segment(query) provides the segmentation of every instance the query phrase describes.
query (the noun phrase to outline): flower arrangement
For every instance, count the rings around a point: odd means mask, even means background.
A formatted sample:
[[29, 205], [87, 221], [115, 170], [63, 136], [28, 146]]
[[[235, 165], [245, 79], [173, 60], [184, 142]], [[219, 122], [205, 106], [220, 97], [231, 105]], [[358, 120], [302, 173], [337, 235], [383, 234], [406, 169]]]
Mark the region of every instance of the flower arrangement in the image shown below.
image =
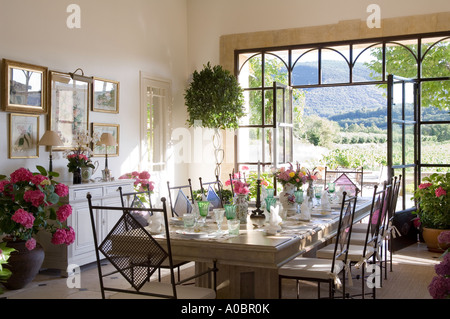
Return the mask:
[[288, 168], [282, 167], [279, 169], [273, 169], [272, 171], [278, 182], [280, 182], [283, 186], [287, 184], [291, 184], [295, 185], [297, 189], [301, 188], [303, 184], [307, 181], [308, 176], [307, 175], [307, 170], [301, 166], [297, 163], [295, 170], [290, 162]]
[[419, 206], [417, 212], [421, 226], [429, 228], [442, 229], [450, 229], [450, 173], [442, 174], [435, 173], [431, 175], [423, 178], [422, 182], [414, 193], [413, 199], [417, 200]]
[[96, 134], [91, 138], [88, 132], [80, 131], [75, 136], [74, 142], [75, 142], [74, 148], [66, 152], [65, 156], [68, 160], [67, 168], [69, 168], [69, 172], [74, 173], [78, 168], [85, 167], [90, 167], [95, 169], [95, 167], [90, 159], [92, 151], [88, 146], [91, 142], [95, 144], [98, 140], [98, 134]]
[[435, 265], [435, 269], [436, 275], [432, 280], [428, 287], [428, 290], [431, 296], [435, 299], [450, 299], [450, 248], [448, 248], [450, 244], [450, 231], [443, 231], [438, 237], [438, 241], [441, 247], [446, 247], [446, 252], [441, 256], [442, 260], [439, 264]]
[[[26, 240], [25, 246], [32, 251], [36, 245], [36, 241], [32, 236], [42, 230], [49, 231], [52, 235], [51, 242], [56, 245], [63, 244], [70, 245], [75, 240], [75, 233], [72, 227], [63, 225], [64, 221], [72, 214], [72, 207], [68, 204], [63, 204], [60, 199], [68, 195], [68, 187], [64, 184], [53, 181], [48, 178], [45, 168], [37, 166], [39, 173], [33, 173], [29, 170], [25, 168], [19, 168], [10, 175], [9, 179], [4, 175], [0, 175], [0, 234], [5, 234], [13, 240]], [[48, 223], [52, 220], [56, 222]]]
[[136, 192], [148, 191], [153, 192], [154, 186], [154, 182], [150, 180], [151, 174], [147, 171], [140, 172], [134, 171], [133, 172], [124, 174], [118, 178], [121, 179], [134, 179], [134, 187]]
[[235, 194], [238, 195], [245, 195], [249, 194], [250, 191], [249, 186], [251, 186], [247, 183], [240, 180], [234, 180], [232, 181], [233, 185], [233, 189]]

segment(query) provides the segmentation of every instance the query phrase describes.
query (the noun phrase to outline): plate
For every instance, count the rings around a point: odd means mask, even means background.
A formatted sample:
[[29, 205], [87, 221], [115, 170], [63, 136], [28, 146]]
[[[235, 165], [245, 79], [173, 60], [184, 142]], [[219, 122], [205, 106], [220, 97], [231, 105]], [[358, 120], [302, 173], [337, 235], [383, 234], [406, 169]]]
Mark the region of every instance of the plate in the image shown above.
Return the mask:
[[181, 217], [171, 217], [170, 219], [170, 223], [176, 225], [184, 225], [183, 221]]
[[200, 238], [207, 237], [208, 235], [208, 233], [204, 232], [186, 231], [187, 230], [177, 230], [176, 233], [185, 237], [190, 238]]

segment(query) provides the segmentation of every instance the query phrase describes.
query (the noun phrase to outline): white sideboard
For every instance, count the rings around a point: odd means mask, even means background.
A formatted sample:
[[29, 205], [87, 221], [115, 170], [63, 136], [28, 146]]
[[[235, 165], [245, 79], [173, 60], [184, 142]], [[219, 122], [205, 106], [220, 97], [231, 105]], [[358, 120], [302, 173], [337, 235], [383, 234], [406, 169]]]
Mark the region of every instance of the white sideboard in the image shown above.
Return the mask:
[[[119, 186], [122, 186], [123, 192], [133, 192], [133, 180], [116, 180], [118, 181], [75, 184], [77, 185], [66, 184], [69, 188], [69, 194], [64, 200], [65, 203], [69, 203], [72, 207], [72, 215], [67, 219], [66, 223], [74, 229], [76, 237], [74, 243], [68, 246], [64, 245], [54, 245], [50, 242], [51, 238], [51, 234], [41, 232], [37, 238], [38, 242], [44, 247], [45, 253], [45, 258], [41, 268], [56, 269], [61, 270], [61, 275], [66, 276], [73, 271], [67, 267], [70, 265], [81, 266], [96, 261], [93, 236], [87, 194], [91, 193], [93, 205], [110, 206], [121, 206], [120, 194], [118, 190]], [[119, 219], [121, 211], [95, 211], [95, 220], [99, 244]]]

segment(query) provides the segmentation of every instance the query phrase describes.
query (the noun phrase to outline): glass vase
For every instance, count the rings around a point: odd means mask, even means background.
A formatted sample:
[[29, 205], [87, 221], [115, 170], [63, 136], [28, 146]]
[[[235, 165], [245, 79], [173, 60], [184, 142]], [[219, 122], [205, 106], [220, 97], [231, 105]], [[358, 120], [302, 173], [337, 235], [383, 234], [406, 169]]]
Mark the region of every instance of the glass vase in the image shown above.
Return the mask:
[[77, 167], [73, 173], [73, 184], [81, 184], [82, 182], [81, 168], [79, 166], [78, 169]]
[[240, 220], [241, 224], [245, 224], [247, 222], [248, 206], [247, 195], [243, 194], [237, 194], [234, 198], [234, 204], [236, 208], [236, 218]]

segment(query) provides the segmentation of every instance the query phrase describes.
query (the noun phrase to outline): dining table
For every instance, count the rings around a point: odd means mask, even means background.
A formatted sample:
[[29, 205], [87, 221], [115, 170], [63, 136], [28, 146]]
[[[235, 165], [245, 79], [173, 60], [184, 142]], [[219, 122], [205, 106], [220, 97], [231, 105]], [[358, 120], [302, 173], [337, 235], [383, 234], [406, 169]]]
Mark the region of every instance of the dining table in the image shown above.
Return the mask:
[[[299, 214], [289, 214], [280, 224], [280, 229], [274, 234], [268, 232], [268, 222], [265, 218], [255, 217], [249, 212], [246, 223], [241, 223], [238, 236], [229, 234], [226, 219], [222, 224], [220, 232], [212, 216], [208, 216], [203, 224], [195, 229], [188, 229], [184, 227], [182, 219], [178, 217], [169, 218], [170, 239], [173, 259], [178, 260], [186, 260], [195, 262], [195, 270], [198, 274], [213, 266], [212, 261], [216, 261], [217, 270], [217, 299], [278, 299], [278, 268], [298, 256], [306, 254], [314, 254], [315, 250], [328, 243], [336, 235], [340, 213], [340, 209], [337, 205], [326, 211], [312, 209], [310, 220], [301, 220]], [[356, 223], [369, 215], [371, 203], [371, 198], [360, 197], [357, 202], [354, 219]], [[206, 275], [196, 279], [196, 285], [204, 287], [211, 287], [211, 280]], [[161, 234], [153, 236], [156, 240], [161, 239], [165, 235]]]

